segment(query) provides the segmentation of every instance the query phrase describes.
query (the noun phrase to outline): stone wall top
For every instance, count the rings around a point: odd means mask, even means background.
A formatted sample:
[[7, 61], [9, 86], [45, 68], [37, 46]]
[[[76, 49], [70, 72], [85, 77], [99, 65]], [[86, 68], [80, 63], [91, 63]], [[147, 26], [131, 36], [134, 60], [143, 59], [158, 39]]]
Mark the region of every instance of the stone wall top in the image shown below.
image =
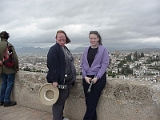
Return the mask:
[[[149, 81], [130, 80], [116, 79], [111, 79], [113, 80], [108, 79], [107, 84], [102, 93], [97, 109], [98, 116], [99, 120], [129, 120], [127, 119], [134, 120], [160, 120], [160, 84]], [[40, 87], [47, 82], [46, 79], [46, 73], [37, 73], [33, 72], [19, 71], [16, 75], [15, 84], [13, 93], [13, 97], [17, 102], [18, 104], [29, 107], [51, 112], [51, 106], [46, 106], [42, 104], [39, 100], [38, 96], [38, 92]], [[72, 119], [81, 120], [84, 114], [85, 110], [85, 102], [82, 84], [81, 76], [77, 76], [77, 81], [76, 79], [75, 85], [71, 90], [70, 95], [66, 103], [65, 111], [65, 115]], [[69, 110], [73, 109], [73, 111], [72, 112]]]

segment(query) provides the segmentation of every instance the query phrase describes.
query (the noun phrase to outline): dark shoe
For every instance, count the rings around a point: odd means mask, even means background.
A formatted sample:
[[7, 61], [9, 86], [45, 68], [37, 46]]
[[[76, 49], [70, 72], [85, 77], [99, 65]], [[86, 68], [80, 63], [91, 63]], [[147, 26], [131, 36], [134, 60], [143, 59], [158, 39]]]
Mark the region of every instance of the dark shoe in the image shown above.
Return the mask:
[[0, 102], [0, 106], [4, 105], [3, 104], [3, 102]]
[[8, 103], [4, 103], [4, 107], [7, 107], [16, 105], [18, 104], [14, 101], [13, 103], [12, 101]]

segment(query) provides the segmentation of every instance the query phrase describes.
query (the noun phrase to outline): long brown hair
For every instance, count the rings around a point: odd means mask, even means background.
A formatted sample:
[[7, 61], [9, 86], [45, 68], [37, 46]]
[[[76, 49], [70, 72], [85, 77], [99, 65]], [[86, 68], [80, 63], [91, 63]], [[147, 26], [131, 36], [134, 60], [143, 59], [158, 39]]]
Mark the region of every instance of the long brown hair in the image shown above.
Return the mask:
[[71, 42], [71, 41], [68, 37], [66, 33], [62, 30], [58, 30], [56, 34], [56, 38], [57, 38], [57, 34], [60, 33], [64, 33], [66, 37], [66, 44]]
[[99, 38], [99, 42], [98, 40], [100, 46], [101, 44], [102, 46], [102, 40], [101, 35], [97, 32], [99, 31], [90, 31], [89, 35], [92, 34], [98, 35], [96, 36]]

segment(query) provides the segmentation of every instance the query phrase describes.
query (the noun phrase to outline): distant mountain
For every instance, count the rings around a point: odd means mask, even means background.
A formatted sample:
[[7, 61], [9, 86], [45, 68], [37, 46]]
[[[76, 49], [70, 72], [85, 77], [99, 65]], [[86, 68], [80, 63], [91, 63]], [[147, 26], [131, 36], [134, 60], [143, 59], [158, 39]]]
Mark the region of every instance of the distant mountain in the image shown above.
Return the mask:
[[[83, 52], [84, 51], [86, 47], [78, 47], [76, 48], [71, 50], [71, 52], [77, 53], [78, 52]], [[107, 50], [110, 52], [112, 52], [118, 49], [115, 48], [113, 47], [107, 47]], [[118, 50], [120, 50], [119, 48]]]
[[69, 51], [72, 51], [70, 52], [76, 53], [80, 53], [84, 51], [86, 47], [78, 47]]
[[141, 52], [160, 52], [160, 48], [143, 48], [139, 49], [135, 49], [125, 50], [121, 50], [123, 51], [136, 52], [134, 51]]
[[[17, 54], [22, 55], [47, 55], [49, 48], [44, 48], [36, 47], [38, 48], [34, 47], [23, 47], [21, 48], [16, 48], [16, 50]], [[126, 49], [117, 49], [113, 47], [107, 47], [107, 48], [109, 52], [120, 51], [125, 51], [123, 52], [127, 51], [132, 52], [138, 51], [136, 52], [160, 52], [160, 48], [149, 48], [135, 49], [128, 50]], [[71, 52], [75, 53], [79, 53], [83, 52], [86, 47], [78, 47], [69, 51], [71, 51]]]
[[136, 50], [139, 52], [160, 52], [160, 48], [143, 48], [141, 49]]
[[44, 48], [36, 47], [38, 48], [34, 47], [23, 47], [21, 48], [16, 48], [16, 49], [17, 54], [24, 55], [36, 55], [34, 54], [39, 55], [46, 55], [48, 52], [49, 48]]

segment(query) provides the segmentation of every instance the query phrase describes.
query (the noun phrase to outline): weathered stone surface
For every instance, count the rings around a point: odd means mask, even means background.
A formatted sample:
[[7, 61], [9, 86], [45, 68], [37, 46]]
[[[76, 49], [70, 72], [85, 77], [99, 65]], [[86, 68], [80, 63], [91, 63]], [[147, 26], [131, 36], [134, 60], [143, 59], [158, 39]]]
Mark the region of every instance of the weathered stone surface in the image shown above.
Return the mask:
[[[108, 80], [105, 88], [103, 91], [97, 108], [98, 120], [160, 120], [160, 84], [158, 83], [152, 83], [148, 81], [144, 81], [116, 80]], [[15, 84], [13, 94], [13, 98], [21, 105], [46, 111], [51, 112], [51, 107], [53, 106], [46, 106], [41, 103], [38, 98], [38, 91], [41, 86], [45, 83], [46, 83], [46, 74], [42, 73], [38, 73], [24, 72], [20, 71], [16, 76]], [[83, 116], [85, 112], [85, 100], [81, 81], [80, 79], [76, 81], [75, 85], [71, 90], [70, 95], [66, 103], [65, 111], [65, 115], [72, 119], [73, 118], [77, 120], [82, 120]]]

